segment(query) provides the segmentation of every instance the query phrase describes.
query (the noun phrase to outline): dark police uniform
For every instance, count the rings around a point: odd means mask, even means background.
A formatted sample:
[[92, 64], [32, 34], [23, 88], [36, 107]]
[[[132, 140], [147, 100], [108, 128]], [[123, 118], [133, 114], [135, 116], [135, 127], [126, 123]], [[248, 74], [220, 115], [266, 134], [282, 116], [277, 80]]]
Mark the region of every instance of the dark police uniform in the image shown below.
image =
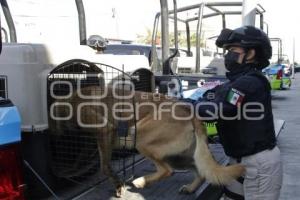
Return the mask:
[[[255, 162], [260, 159], [265, 160], [271, 159], [274, 153], [270, 154], [269, 151], [275, 151], [275, 155], [279, 153], [276, 143], [276, 138], [274, 128], [271, 100], [271, 90], [269, 82], [262, 73], [249, 65], [245, 67], [240, 71], [236, 73], [229, 72], [226, 74], [229, 81], [209, 91], [205, 96], [205, 100], [215, 103], [217, 105], [222, 105], [222, 111], [219, 110], [218, 113], [222, 112], [225, 117], [241, 116], [239, 119], [225, 119], [221, 116], [215, 119], [217, 122], [217, 128], [221, 144], [223, 145], [225, 152], [231, 159], [231, 163], [235, 163], [240, 162], [246, 166], [247, 174], [246, 172], [244, 186], [250, 185], [254, 192], [245, 194], [245, 199], [276, 199], [279, 194], [281, 184], [276, 188], [275, 192], [259, 194], [256, 178], [258, 178], [263, 170], [259, 171], [260, 165], [265, 164], [263, 160], [260, 164]], [[228, 199], [242, 200], [244, 197], [243, 185], [237, 181], [231, 185], [224, 189]], [[198, 107], [199, 116], [206, 117], [212, 116], [207, 112], [215, 113], [214, 106], [204, 104]], [[257, 109], [261, 111], [258, 112], [251, 112], [247, 114], [250, 120], [242, 114], [247, 103], [255, 103], [255, 105], [249, 105], [249, 109]], [[281, 173], [277, 176], [275, 175], [272, 181], [281, 183], [282, 177]], [[281, 161], [276, 159], [281, 156], [274, 156], [274, 164]], [[275, 170], [281, 171], [281, 165], [278, 164], [273, 166], [279, 168]], [[240, 115], [237, 115], [239, 107], [241, 110]], [[257, 103], [261, 104], [262, 106], [257, 106]], [[270, 158], [265, 159], [266, 155]], [[267, 186], [273, 184], [270, 182]], [[207, 98], [213, 96], [215, 98]], [[255, 156], [261, 157], [259, 159]], [[263, 110], [260, 110], [263, 106]]]
[[[214, 103], [219, 106], [222, 104], [222, 108], [219, 107], [218, 113], [226, 117], [233, 117], [239, 115], [239, 119], [225, 119], [221, 116], [218, 117], [217, 122], [217, 128], [221, 144], [223, 145], [226, 155], [239, 159], [244, 156], [248, 156], [267, 149], [273, 149], [276, 145], [276, 141], [271, 103], [271, 90], [269, 82], [262, 73], [249, 66], [249, 67], [235, 74], [228, 72], [226, 77], [230, 80], [207, 93], [214, 93], [214, 98], [206, 99], [207, 100]], [[199, 115], [202, 117], [209, 117], [208, 111], [215, 113], [215, 106], [203, 105], [198, 108]], [[245, 104], [254, 102], [256, 105], [250, 105], [246, 108], [253, 109], [264, 109], [258, 112], [252, 112], [245, 114], [252, 119], [245, 119], [243, 113]], [[238, 108], [242, 111], [238, 115]], [[262, 106], [257, 106], [258, 102]], [[211, 94], [204, 96], [212, 96]]]
[[[218, 86], [204, 96], [204, 102], [196, 102], [197, 113], [201, 116], [204, 121], [208, 119], [217, 121], [217, 130], [226, 154], [230, 157], [230, 164], [239, 162], [245, 166], [246, 170], [244, 177], [244, 181], [234, 181], [225, 188], [226, 199], [245, 200], [278, 200], [282, 181], [282, 170], [280, 156], [280, 152], [276, 144], [276, 140], [274, 128], [271, 101], [270, 84], [260, 71], [269, 65], [269, 60], [272, 56], [272, 48], [268, 36], [261, 30], [252, 26], [244, 26], [233, 30], [227, 29], [223, 29], [217, 39], [216, 44], [219, 48], [223, 48], [228, 51], [224, 56], [224, 60], [225, 68], [229, 71], [226, 75], [229, 81], [220, 86]], [[247, 57], [249, 52], [253, 52], [253, 57]]]
[[[274, 129], [271, 101], [270, 85], [267, 79], [263, 75], [262, 73], [256, 70], [249, 68], [249, 69], [236, 74], [227, 73], [227, 77], [231, 80], [223, 85], [216, 92], [216, 103], [223, 103], [224, 109], [223, 116], [237, 114], [238, 105], [241, 107], [241, 118], [237, 120], [228, 120], [220, 118], [218, 120], [217, 127], [220, 139], [227, 155], [238, 159], [242, 157], [254, 154], [267, 149], [272, 149], [276, 144], [276, 139]], [[247, 120], [243, 114], [244, 109], [243, 105], [250, 102], [260, 103], [265, 111], [261, 112], [248, 113], [247, 116], [253, 118], [253, 120]], [[249, 105], [249, 109], [260, 109], [255, 105]], [[233, 92], [236, 98], [242, 99], [237, 101], [236, 105], [234, 97], [231, 97]]]

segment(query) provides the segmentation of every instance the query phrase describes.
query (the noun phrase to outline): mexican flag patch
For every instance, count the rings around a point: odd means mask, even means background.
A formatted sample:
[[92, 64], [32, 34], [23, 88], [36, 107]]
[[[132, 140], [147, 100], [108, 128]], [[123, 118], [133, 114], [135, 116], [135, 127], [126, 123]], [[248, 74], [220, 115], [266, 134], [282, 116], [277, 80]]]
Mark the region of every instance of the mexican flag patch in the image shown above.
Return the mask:
[[237, 105], [242, 103], [244, 96], [245, 96], [244, 93], [241, 92], [233, 88], [229, 91], [229, 92], [226, 99], [227, 99], [227, 101], [233, 105]]

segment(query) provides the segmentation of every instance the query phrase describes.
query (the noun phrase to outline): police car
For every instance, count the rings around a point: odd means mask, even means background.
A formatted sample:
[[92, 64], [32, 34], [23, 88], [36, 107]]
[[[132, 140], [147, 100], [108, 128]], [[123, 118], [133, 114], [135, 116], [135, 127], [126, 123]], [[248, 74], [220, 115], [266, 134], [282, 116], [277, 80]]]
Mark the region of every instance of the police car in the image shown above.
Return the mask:
[[[206, 91], [207, 91], [214, 88], [215, 87], [222, 84], [222, 82], [218, 80], [209, 82], [205, 82], [204, 80], [199, 80], [197, 84], [198, 88], [190, 90], [183, 91], [183, 95], [182, 93], [183, 98], [187, 99], [196, 100], [202, 99], [204, 95]], [[205, 126], [206, 126], [206, 130], [208, 138], [213, 140], [217, 137], [217, 133], [216, 122], [214, 121], [212, 122], [204, 122]]]
[[289, 74], [285, 73], [285, 65], [281, 64], [273, 64], [266, 68], [262, 71], [268, 79], [271, 85], [272, 90], [274, 90], [289, 89], [291, 86], [291, 79]]

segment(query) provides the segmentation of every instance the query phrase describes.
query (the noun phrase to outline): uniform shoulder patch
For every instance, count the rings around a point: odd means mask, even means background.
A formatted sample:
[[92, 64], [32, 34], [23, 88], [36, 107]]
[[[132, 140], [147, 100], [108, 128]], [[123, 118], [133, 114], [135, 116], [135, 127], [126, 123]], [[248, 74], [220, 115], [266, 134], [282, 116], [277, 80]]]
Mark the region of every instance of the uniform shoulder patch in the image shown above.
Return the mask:
[[236, 105], [238, 105], [242, 103], [245, 96], [245, 94], [238, 90], [234, 88], [231, 88], [231, 89], [228, 94], [226, 98], [226, 99], [230, 104], [238, 106]]

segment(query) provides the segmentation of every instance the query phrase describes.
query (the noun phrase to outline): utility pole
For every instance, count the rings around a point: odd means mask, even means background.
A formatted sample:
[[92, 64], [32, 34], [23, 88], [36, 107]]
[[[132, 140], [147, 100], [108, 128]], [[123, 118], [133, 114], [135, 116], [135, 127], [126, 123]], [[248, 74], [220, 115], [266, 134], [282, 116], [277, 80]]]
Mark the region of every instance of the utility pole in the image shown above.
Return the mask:
[[292, 63], [293, 61], [292, 66], [292, 77], [294, 80], [295, 76], [295, 37], [293, 37], [293, 56]]
[[118, 18], [119, 20], [118, 15], [116, 9], [117, 8], [112, 8], [112, 17], [115, 21], [116, 31], [116, 38], [119, 39], [120, 39], [119, 31], [119, 27]]
[[242, 18], [242, 26], [248, 26], [246, 25], [255, 26], [256, 11], [257, 1], [258, 0], [243, 0]]

